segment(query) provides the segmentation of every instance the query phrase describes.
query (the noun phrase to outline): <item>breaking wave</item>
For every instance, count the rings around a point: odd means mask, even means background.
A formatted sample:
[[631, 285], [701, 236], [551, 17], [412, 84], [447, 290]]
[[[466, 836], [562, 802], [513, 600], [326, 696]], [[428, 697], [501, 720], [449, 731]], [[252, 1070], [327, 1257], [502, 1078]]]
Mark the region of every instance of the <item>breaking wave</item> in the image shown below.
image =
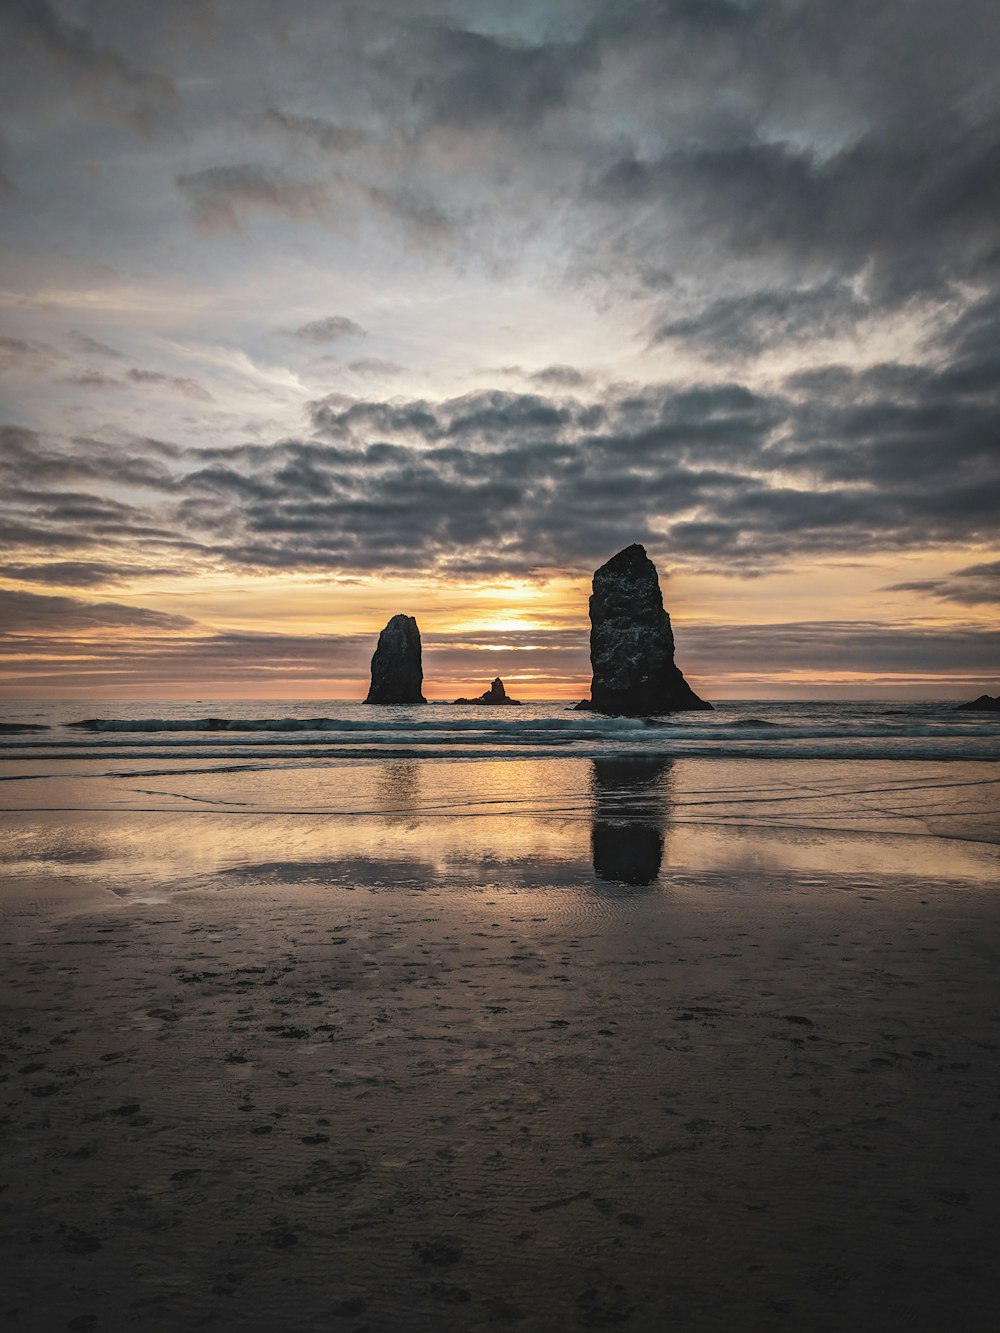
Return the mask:
[[321, 714], [305, 705], [291, 705], [283, 715], [271, 715], [266, 705], [242, 705], [211, 712], [193, 705], [159, 705], [159, 712], [124, 704], [114, 715], [81, 717], [64, 705], [58, 713], [33, 708], [5, 720], [0, 732], [0, 756], [10, 759], [126, 759], [310, 762], [399, 758], [626, 757], [864, 758], [1000, 759], [1000, 719], [957, 712], [951, 704], [924, 704], [892, 710], [879, 704], [757, 704], [722, 703], [714, 712], [683, 713], [657, 719], [606, 717], [556, 704], [526, 704], [516, 709], [470, 709], [436, 704], [415, 708], [373, 708], [358, 704], [329, 705]]

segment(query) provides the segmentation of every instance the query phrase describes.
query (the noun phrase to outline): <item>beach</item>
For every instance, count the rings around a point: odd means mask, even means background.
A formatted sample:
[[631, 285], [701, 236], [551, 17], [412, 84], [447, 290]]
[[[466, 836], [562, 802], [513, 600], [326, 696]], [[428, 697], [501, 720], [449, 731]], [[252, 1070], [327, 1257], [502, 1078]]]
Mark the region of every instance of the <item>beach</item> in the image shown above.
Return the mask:
[[538, 3], [0, 0], [0, 47], [9, 67], [0, 104], [0, 386], [0, 1333], [1000, 1333], [1000, 196], [1000, 4], [775, 0], [542, 0]]
[[27, 760], [5, 787], [3, 947], [5, 1190], [0, 1196], [8, 1326], [27, 1329], [512, 1329], [994, 1329], [1000, 1296], [996, 1267], [998, 960], [996, 764], [977, 762], [621, 758], [374, 760], [306, 766], [275, 758], [253, 773], [189, 758], [152, 777], [150, 759], [60, 761]]

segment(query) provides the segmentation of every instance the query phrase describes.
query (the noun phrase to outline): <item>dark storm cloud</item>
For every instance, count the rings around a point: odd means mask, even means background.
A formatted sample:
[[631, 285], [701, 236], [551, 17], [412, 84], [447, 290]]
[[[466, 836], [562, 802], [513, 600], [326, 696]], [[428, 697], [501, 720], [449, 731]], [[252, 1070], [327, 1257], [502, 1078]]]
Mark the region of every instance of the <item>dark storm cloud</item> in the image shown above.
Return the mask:
[[[584, 568], [627, 540], [639, 539], [681, 561], [748, 575], [817, 554], [919, 548], [929, 543], [987, 541], [1000, 516], [997, 489], [988, 484], [995, 457], [994, 415], [975, 399], [940, 402], [939, 375], [919, 367], [886, 367], [863, 373], [829, 371], [830, 390], [821, 408], [803, 396], [762, 396], [739, 384], [609, 391], [598, 402], [491, 391], [436, 403], [426, 400], [379, 402], [332, 396], [313, 405], [314, 424], [333, 442], [285, 442], [268, 451], [242, 449], [187, 477], [185, 490], [211, 490], [245, 536], [227, 548], [229, 559], [264, 566], [340, 567], [364, 570], [435, 566], [450, 571], [524, 573], [541, 567]], [[903, 402], [885, 393], [885, 384], [907, 396]]]
[[46, 344], [23, 338], [0, 336], [0, 370], [23, 371], [33, 369], [41, 369], [54, 363], [55, 357], [53, 349]]
[[100, 371], [88, 369], [64, 377], [64, 382], [80, 388], [103, 390], [119, 388], [123, 386], [124, 381]]
[[247, 215], [257, 211], [283, 215], [296, 220], [314, 219], [322, 215], [328, 201], [328, 188], [323, 182], [290, 180], [277, 168], [250, 164], [213, 166], [196, 172], [178, 175], [176, 185], [191, 203], [194, 226], [205, 231], [240, 230]]
[[44, 488], [60, 487], [68, 483], [88, 482], [146, 487], [160, 491], [174, 488], [174, 475], [163, 461], [177, 456], [174, 447], [167, 443], [131, 435], [126, 448], [90, 437], [79, 436], [69, 440], [57, 440], [38, 432], [15, 426], [0, 426], [0, 474], [9, 498], [16, 499], [21, 487], [38, 488], [37, 500], [46, 494]]
[[746, 296], [746, 276], [764, 264], [780, 279], [775, 290], [796, 291], [811, 273], [829, 282], [860, 274], [876, 301], [896, 305], [919, 293], [946, 290], [956, 280], [995, 277], [998, 234], [998, 127], [996, 87], [983, 56], [1000, 39], [1000, 14], [981, 0], [962, 2], [947, 21], [934, 3], [872, 8], [855, 4], [782, 5], [766, 1], [748, 6], [621, 6], [599, 18], [590, 33], [608, 70], [615, 59], [631, 70], [637, 108], [659, 103], [663, 132], [649, 131], [603, 161], [592, 152], [586, 194], [625, 221], [615, 240], [654, 281], [664, 251], [677, 254], [677, 236], [684, 237], [685, 270], [710, 284], [713, 269], [739, 285], [733, 296]]
[[967, 306], [954, 321], [939, 331], [936, 337], [929, 340], [929, 349], [940, 356], [942, 392], [975, 396], [995, 403], [1000, 383], [1000, 294], [991, 294]]
[[349, 152], [360, 147], [367, 138], [365, 131], [356, 127], [335, 124], [318, 117], [299, 115], [270, 107], [261, 115], [259, 123], [265, 128], [281, 131], [294, 141], [310, 143], [325, 151], [340, 153]]
[[[662, 364], [667, 342], [695, 351], [708, 366], [704, 383], [611, 385], [610, 372], [560, 364], [492, 372], [531, 391], [482, 390], [461, 396], [326, 395], [312, 406], [310, 439], [228, 447], [222, 433], [191, 449], [12, 434], [2, 465], [14, 506], [7, 533], [85, 559], [118, 561], [138, 534], [174, 564], [179, 550], [237, 568], [476, 574], [588, 569], [631, 539], [686, 565], [748, 576], [820, 555], [990, 543], [997, 532], [996, 409], [1000, 380], [1000, 102], [995, 75], [1000, 9], [985, 0], [786, 4], [785, 0], [564, 3], [538, 9], [483, 5], [282, 6], [279, 38], [271, 5], [218, 3], [201, 11], [215, 41], [193, 26], [197, 7], [171, 7], [160, 18], [121, 4], [7, 6], [27, 54], [12, 106], [46, 123], [55, 69], [91, 111], [102, 100], [155, 131], [143, 177], [130, 157], [107, 207], [112, 246], [168, 214], [179, 193], [204, 237], [156, 231], [156, 256], [207, 255], [245, 296], [248, 246], [268, 282], [312, 232], [363, 266], [371, 245], [388, 237], [393, 262], [418, 245], [435, 298], [467, 276], [539, 284], [546, 301], [581, 289], [652, 345], [649, 364]], [[206, 401], [209, 391], [193, 380], [110, 363], [59, 367], [96, 407], [143, 386]], [[920, 358], [853, 367], [817, 364], [819, 340], [865, 334], [886, 315], [908, 327]], [[300, 290], [292, 308], [266, 312], [266, 322], [311, 351], [366, 332], [343, 313], [305, 322]], [[61, 123], [44, 159], [71, 217], [89, 154]], [[809, 368], [764, 391], [765, 375], [744, 363], [779, 347]], [[992, 584], [969, 570], [922, 590], [969, 605]], [[43, 369], [50, 350], [29, 329], [0, 348]], [[374, 330], [370, 356], [347, 363], [352, 375], [377, 377], [395, 372]], [[108, 357], [111, 349], [82, 334], [71, 345], [86, 357]], [[169, 104], [174, 79], [183, 129], [151, 114]], [[288, 221], [307, 224], [268, 252], [268, 233]], [[107, 146], [118, 129], [88, 126], [96, 144]], [[442, 340], [432, 312], [420, 332]], [[361, 274], [381, 294], [386, 277]]]
[[850, 288], [843, 284], [827, 283], [817, 288], [759, 291], [747, 295], [720, 299], [692, 314], [659, 322], [653, 331], [652, 340], [657, 343], [675, 340], [689, 343], [714, 359], [727, 360], [736, 357], [754, 356], [769, 348], [783, 346], [796, 341], [829, 338], [850, 331], [871, 309], [870, 304], [857, 298]]
[[594, 383], [595, 377], [592, 373], [573, 366], [561, 364], [554, 364], [531, 372], [520, 365], [510, 365], [486, 369], [481, 373], [485, 376], [502, 376], [506, 379], [515, 379], [526, 380], [537, 386], [550, 389], [582, 389]]
[[[6, 502], [0, 521], [0, 540], [6, 548], [9, 562], [2, 572], [11, 578], [91, 586], [118, 581], [119, 571], [126, 576], [174, 573], [200, 559], [201, 543], [177, 526], [172, 498], [177, 488], [177, 473], [167, 464], [176, 464], [181, 451], [168, 442], [133, 436], [117, 444], [82, 436], [60, 441], [22, 428], [4, 427], [0, 429], [0, 481]], [[73, 555], [73, 561], [50, 562], [45, 558], [57, 551]]]
[[212, 395], [202, 386], [190, 378], [174, 376], [160, 372], [139, 368], [129, 368], [123, 377], [116, 377], [94, 369], [87, 369], [64, 377], [64, 382], [80, 388], [104, 391], [125, 388], [132, 384], [145, 385], [172, 391], [201, 402], [210, 403], [214, 401]]
[[887, 591], [921, 592], [942, 600], [969, 606], [1000, 605], [1000, 560], [978, 564], [962, 568], [945, 577], [909, 581], [888, 585]]
[[189, 630], [196, 624], [190, 618], [112, 602], [88, 602], [73, 597], [44, 595], [0, 588], [0, 636], [15, 641], [22, 636], [43, 633], [81, 636], [107, 630]]
[[531, 373], [527, 376], [534, 383], [551, 388], [580, 388], [589, 383], [592, 377], [580, 369], [566, 365], [552, 365]]
[[181, 573], [180, 569], [139, 564], [120, 564], [98, 561], [77, 560], [73, 561], [53, 561], [34, 564], [0, 563], [0, 577], [20, 581], [85, 588], [97, 587], [127, 582], [136, 577], [162, 576]]
[[942, 333], [939, 341], [950, 351], [953, 359], [953, 367], [976, 362], [983, 357], [996, 360], [1000, 327], [1000, 295], [991, 295], [967, 307], [957, 319]]
[[161, 73], [139, 67], [120, 52], [97, 38], [89, 25], [71, 20], [46, 0], [7, 0], [0, 15], [0, 30], [8, 50], [19, 52], [19, 66], [11, 71], [15, 90], [20, 80], [39, 70], [58, 85], [59, 89], [69, 91], [86, 112], [100, 118], [115, 120], [147, 133], [165, 109], [173, 105], [177, 94], [173, 81]]
[[405, 368], [397, 363], [379, 358], [361, 358], [348, 363], [348, 369], [353, 373], [365, 377], [392, 377], [402, 373]]
[[[682, 308], [665, 299], [657, 327], [706, 340], [716, 324], [725, 343], [739, 308], [717, 302], [749, 302], [750, 347], [809, 330], [811, 310], [823, 334], [879, 306], [901, 306], [916, 295], [954, 291], [956, 281], [993, 281], [997, 263], [1000, 139], [990, 53], [1000, 40], [1000, 15], [987, 0], [961, 0], [945, 12], [931, 0], [879, 7], [821, 1], [804, 7], [767, 0], [744, 3], [572, 4], [550, 7], [533, 23], [481, 5], [445, 17], [422, 6], [374, 6], [367, 20], [353, 11], [324, 51], [334, 75], [324, 89], [306, 77], [294, 99], [308, 114], [267, 101], [253, 123], [296, 144], [339, 155], [363, 145], [370, 151], [349, 177], [334, 169], [328, 183], [403, 221], [415, 222], [456, 256], [456, 232], [466, 232], [461, 258], [505, 238], [515, 250], [523, 235], [509, 208], [530, 218], [530, 230], [569, 203], [579, 225], [559, 232], [570, 268], [578, 278], [599, 275], [615, 287], [637, 276], [655, 284], [679, 271], [689, 288]], [[220, 165], [212, 173], [233, 173], [234, 198], [247, 191], [246, 205], [279, 208], [279, 189], [256, 168]], [[324, 46], [307, 4], [289, 9], [286, 32]], [[202, 220], [233, 227], [238, 217], [225, 203]], [[224, 196], [231, 184], [222, 176], [204, 183]], [[290, 215], [319, 212], [314, 194]], [[850, 297], [843, 284], [857, 278], [866, 289]], [[364, 131], [350, 118], [363, 108]]]
[[186, 396], [205, 402], [213, 402], [212, 396], [205, 388], [189, 378], [173, 376], [154, 371], [135, 368], [126, 371], [126, 378], [133, 383], [146, 384], [172, 389]]
[[9, 194], [14, 192], [14, 186], [9, 174], [9, 165], [10, 157], [9, 146], [5, 135], [0, 129], [0, 193]]
[[496, 390], [474, 393], [440, 403], [423, 400], [382, 402], [358, 400], [345, 395], [332, 395], [312, 405], [311, 413], [315, 430], [336, 439], [366, 439], [376, 435], [396, 435], [430, 442], [457, 439], [464, 445], [476, 445], [488, 439], [509, 439], [518, 431], [522, 438], [547, 440], [569, 428], [596, 428], [604, 416], [603, 406], [569, 401], [553, 401], [536, 394], [517, 394]]
[[565, 106], [582, 74], [594, 64], [597, 54], [592, 45], [575, 43], [506, 41], [490, 35], [454, 27], [430, 27], [424, 36], [428, 57], [426, 69], [413, 84], [413, 99], [431, 123], [463, 128], [499, 125], [521, 130], [553, 110]]
[[445, 244], [450, 240], [457, 245], [455, 217], [442, 206], [434, 190], [420, 185], [384, 185], [355, 183], [355, 191], [371, 208], [376, 214], [386, 216], [402, 225], [411, 240], [433, 249], [436, 244]]
[[69, 333], [67, 340], [75, 350], [85, 354], [99, 356], [103, 358], [122, 359], [124, 354], [112, 347], [80, 331], [74, 330]]
[[[51, 442], [14, 431], [4, 460], [21, 523], [85, 540], [88, 535], [119, 540], [141, 533], [151, 540], [187, 542], [189, 550], [235, 567], [321, 569], [360, 573], [434, 569], [453, 575], [587, 569], [630, 540], [641, 540], [674, 562], [747, 576], [819, 555], [918, 549], [931, 545], [989, 543], [1000, 521], [994, 403], [976, 389], [958, 393], [950, 367], [879, 365], [859, 371], [834, 366], [790, 378], [784, 392], [761, 394], [737, 382], [676, 387], [614, 386], [593, 399], [489, 390], [444, 400], [362, 399], [332, 394], [311, 406], [316, 439], [186, 451], [152, 441], [134, 441], [127, 455], [99, 441]], [[113, 504], [64, 487], [110, 483], [147, 489], [151, 498]]]
[[758, 626], [727, 625], [683, 627], [677, 638], [683, 645], [683, 669], [708, 675], [718, 671], [721, 662], [727, 672], [754, 673], [779, 663], [781, 671], [849, 671], [874, 676], [908, 671], [918, 664], [920, 671], [987, 677], [995, 673], [1000, 654], [1000, 631], [984, 629], [976, 624], [933, 627], [883, 624], [869, 621], [812, 621]]
[[[818, 334], [931, 293], [938, 299], [996, 279], [1000, 253], [1000, 118], [992, 55], [1000, 44], [1000, 12], [991, 0], [894, 0], [879, 6], [821, 0], [805, 5], [776, 0], [579, 1], [528, 7], [375, 3], [364, 7], [289, 0], [278, 17], [267, 3], [174, 5], [163, 15], [99, 0], [71, 20], [54, 4], [21, 2], [9, 6], [19, 37], [30, 36], [35, 62], [57, 60], [139, 101], [167, 97], [176, 80], [187, 133], [217, 131], [202, 169], [171, 170], [201, 229], [235, 231], [255, 211], [300, 221], [351, 219], [363, 235], [386, 219], [406, 229], [444, 265], [514, 264], [526, 237], [550, 235], [551, 276], [597, 283], [614, 300], [646, 280], [662, 298], [652, 326], [665, 336], [691, 338], [717, 358], [729, 347], [752, 353], [780, 339]], [[305, 178], [284, 171], [289, 153], [304, 161]], [[748, 325], [743, 339], [734, 330], [742, 309]]]
[[367, 331], [355, 321], [343, 315], [335, 315], [313, 320], [291, 331], [289, 335], [307, 343], [324, 344], [350, 337], [364, 337]]

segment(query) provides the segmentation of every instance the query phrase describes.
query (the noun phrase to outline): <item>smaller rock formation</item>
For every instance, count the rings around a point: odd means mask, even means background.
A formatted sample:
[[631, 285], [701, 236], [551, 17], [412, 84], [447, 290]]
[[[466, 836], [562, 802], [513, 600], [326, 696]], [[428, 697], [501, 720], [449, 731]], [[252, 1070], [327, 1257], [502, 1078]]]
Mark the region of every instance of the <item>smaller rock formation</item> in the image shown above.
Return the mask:
[[376, 649], [371, 661], [371, 686], [365, 702], [369, 704], [398, 705], [425, 704], [422, 692], [422, 659], [420, 635], [416, 620], [402, 613], [393, 616], [380, 634]]
[[674, 662], [674, 641], [669, 616], [664, 609], [656, 568], [641, 545], [635, 543], [616, 554], [595, 572], [590, 600], [592, 681], [591, 698], [576, 707], [610, 715], [649, 716], [684, 710], [710, 710], [713, 706], [697, 697]]
[[957, 705], [957, 710], [967, 711], [1000, 712], [1000, 696], [991, 696], [984, 694], [974, 700]]
[[497, 677], [493, 681], [488, 690], [476, 698], [459, 698], [453, 702], [457, 705], [479, 705], [520, 706], [521, 701], [515, 700], [508, 696], [501, 678]]

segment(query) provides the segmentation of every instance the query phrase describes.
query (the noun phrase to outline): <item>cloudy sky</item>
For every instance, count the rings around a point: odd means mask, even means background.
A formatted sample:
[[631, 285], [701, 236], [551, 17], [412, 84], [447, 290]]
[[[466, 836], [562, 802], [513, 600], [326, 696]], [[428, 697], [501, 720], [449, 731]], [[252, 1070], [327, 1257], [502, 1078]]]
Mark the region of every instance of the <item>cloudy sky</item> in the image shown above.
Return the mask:
[[329, 698], [362, 696], [376, 632], [398, 610], [419, 618], [430, 698], [479, 691], [497, 671], [519, 697], [580, 698], [588, 683], [586, 598], [593, 569], [625, 544], [641, 540], [658, 565], [683, 669], [707, 698], [966, 697], [998, 686], [1000, 320], [1000, 7], [992, 0], [406, 0], [7, 0], [0, 10], [5, 76], [0, 112], [3, 556], [0, 570], [1, 684], [8, 698]]

